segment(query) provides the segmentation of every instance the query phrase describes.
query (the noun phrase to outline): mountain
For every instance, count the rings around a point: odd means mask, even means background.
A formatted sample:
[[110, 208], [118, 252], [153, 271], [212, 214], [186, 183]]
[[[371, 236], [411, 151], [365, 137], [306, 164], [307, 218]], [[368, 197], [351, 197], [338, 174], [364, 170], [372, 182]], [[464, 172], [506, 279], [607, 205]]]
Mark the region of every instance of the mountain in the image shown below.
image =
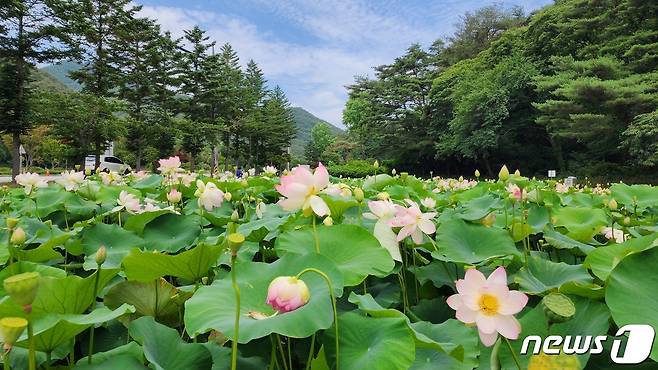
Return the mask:
[[322, 123], [326, 124], [331, 128], [333, 133], [337, 135], [342, 133], [345, 131], [315, 116], [301, 107], [293, 107], [291, 108], [293, 115], [295, 124], [297, 128], [297, 137], [292, 141], [291, 148], [292, 155], [298, 158], [302, 158], [304, 154], [304, 147], [311, 139], [311, 129], [318, 123]]
[[70, 88], [58, 79], [49, 73], [39, 69], [33, 69], [30, 75], [32, 82], [30, 83], [31, 87], [36, 88], [43, 91], [58, 92], [65, 92], [70, 91]]
[[81, 85], [77, 82], [69, 78], [68, 75], [69, 72], [77, 70], [81, 68], [81, 65], [77, 63], [69, 61], [64, 61], [59, 63], [46, 66], [41, 68], [40, 70], [46, 72], [65, 85], [69, 88], [75, 91], [81, 91]]

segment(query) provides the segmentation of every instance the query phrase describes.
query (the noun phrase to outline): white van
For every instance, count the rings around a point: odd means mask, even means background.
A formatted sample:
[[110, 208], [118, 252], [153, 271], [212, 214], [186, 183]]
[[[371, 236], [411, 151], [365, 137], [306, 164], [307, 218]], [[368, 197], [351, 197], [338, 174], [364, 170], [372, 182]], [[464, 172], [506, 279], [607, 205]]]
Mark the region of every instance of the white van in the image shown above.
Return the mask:
[[[124, 174], [128, 173], [132, 170], [130, 166], [126, 164], [121, 160], [114, 156], [100, 155], [100, 170], [107, 172], [112, 171], [116, 172], [120, 174]], [[95, 167], [95, 155], [90, 155], [85, 158], [85, 169], [89, 169], [93, 170]]]

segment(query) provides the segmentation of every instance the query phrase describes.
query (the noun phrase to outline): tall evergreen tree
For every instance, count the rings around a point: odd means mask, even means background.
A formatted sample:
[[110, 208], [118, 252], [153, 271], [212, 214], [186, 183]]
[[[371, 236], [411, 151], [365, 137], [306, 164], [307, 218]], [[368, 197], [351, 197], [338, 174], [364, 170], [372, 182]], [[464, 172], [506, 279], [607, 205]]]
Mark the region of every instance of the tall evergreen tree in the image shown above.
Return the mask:
[[42, 0], [6, 0], [0, 4], [0, 131], [12, 135], [12, 180], [19, 173], [20, 159], [20, 135], [27, 132], [31, 126], [28, 117], [30, 106], [29, 102], [30, 92], [28, 85], [31, 80], [30, 73], [35, 64], [49, 62], [63, 58], [69, 54], [68, 40], [63, 32], [62, 19], [57, 15], [57, 10], [63, 3], [55, 0], [46, 1]]

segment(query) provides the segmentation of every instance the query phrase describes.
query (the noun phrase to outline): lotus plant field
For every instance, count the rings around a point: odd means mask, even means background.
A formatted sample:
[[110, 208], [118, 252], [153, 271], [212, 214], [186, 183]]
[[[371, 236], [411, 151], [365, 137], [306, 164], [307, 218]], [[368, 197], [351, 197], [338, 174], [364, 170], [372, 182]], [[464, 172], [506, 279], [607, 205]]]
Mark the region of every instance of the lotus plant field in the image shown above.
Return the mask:
[[[405, 174], [381, 174], [364, 179], [333, 178], [321, 164], [316, 169], [302, 166], [281, 173], [272, 167], [237, 178], [229, 173], [214, 177], [182, 171], [178, 157], [161, 160], [157, 174], [132, 174], [67, 172], [48, 183], [36, 174], [19, 175], [16, 186], [2, 188], [0, 251], [0, 328], [5, 369], [300, 369], [601, 369], [617, 367], [612, 359], [624, 357], [618, 342], [632, 342], [618, 330], [631, 323], [658, 327], [658, 188], [646, 185], [568, 186], [561, 182], [530, 179], [502, 168], [497, 179], [424, 179]], [[656, 368], [658, 344], [644, 354], [644, 368]]]

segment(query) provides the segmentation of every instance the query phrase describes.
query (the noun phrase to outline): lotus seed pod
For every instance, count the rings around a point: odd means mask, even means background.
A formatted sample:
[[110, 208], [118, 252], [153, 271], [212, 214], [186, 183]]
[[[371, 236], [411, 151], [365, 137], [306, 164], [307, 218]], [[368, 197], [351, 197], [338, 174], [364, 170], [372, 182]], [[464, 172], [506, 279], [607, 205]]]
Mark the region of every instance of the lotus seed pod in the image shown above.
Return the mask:
[[509, 177], [510, 174], [508, 168], [507, 169], [506, 165], [503, 165], [499, 172], [498, 176], [499, 180], [506, 181]]
[[323, 221], [323, 224], [326, 226], [333, 226], [334, 222], [333, 224], [333, 219], [329, 216], [330, 217], [326, 217]]
[[550, 293], [542, 299], [542, 305], [545, 313], [549, 320], [554, 323], [561, 323], [572, 319], [576, 312], [575, 306], [570, 298], [560, 293]]
[[100, 247], [97, 251], [95, 256], [95, 260], [98, 266], [100, 266], [105, 262], [107, 255], [107, 248], [104, 246], [100, 246]]
[[0, 338], [6, 347], [12, 347], [16, 341], [20, 336], [26, 327], [28, 323], [26, 319], [18, 317], [5, 317], [0, 320]]
[[85, 174], [86, 176], [90, 176], [92, 173], [91, 169], [87, 168], [86, 170], [85, 168]]
[[12, 217], [6, 219], [6, 221], [7, 227], [11, 230], [13, 230], [16, 226], [18, 224], [19, 220], [18, 218], [10, 218]]
[[3, 281], [4, 288], [8, 295], [18, 304], [23, 307], [31, 305], [35, 298], [38, 290], [40, 273], [36, 272], [26, 272], [20, 274], [14, 275], [7, 278]]
[[228, 244], [230, 248], [233, 255], [237, 255], [237, 253], [239, 249], [244, 242], [245, 241], [245, 237], [243, 234], [239, 233], [230, 233], [227, 238]]
[[25, 242], [26, 238], [26, 235], [24, 230], [20, 227], [19, 227], [14, 230], [13, 231], [10, 240], [11, 243], [15, 245], [21, 245]]
[[474, 173], [475, 177], [477, 178], [481, 177], [479, 176], [481, 175], [479, 170], [477, 168]]
[[614, 198], [609, 201], [608, 206], [610, 210], [616, 210], [618, 208], [618, 204], [616, 200]]
[[407, 179], [406, 178], [408, 177], [408, 172], [401, 172], [400, 177], [403, 181]]
[[364, 198], [364, 193], [362, 189], [360, 188], [355, 188], [353, 192], [355, 198], [358, 202], [362, 202]]
[[581, 367], [580, 363], [576, 355], [569, 355], [561, 352], [559, 355], [549, 355], [541, 353], [536, 355], [532, 355], [528, 364], [528, 370], [553, 370], [557, 369], [564, 370], [579, 370]]

